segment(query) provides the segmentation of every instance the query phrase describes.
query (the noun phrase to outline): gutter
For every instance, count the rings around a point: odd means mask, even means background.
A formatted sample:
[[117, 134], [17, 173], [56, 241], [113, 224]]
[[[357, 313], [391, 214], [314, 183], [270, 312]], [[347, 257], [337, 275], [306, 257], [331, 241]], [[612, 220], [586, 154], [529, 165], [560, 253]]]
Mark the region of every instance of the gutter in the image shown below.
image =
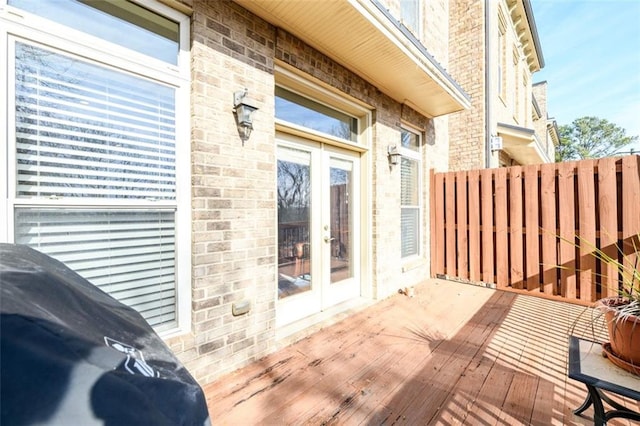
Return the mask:
[[539, 118], [542, 118], [540, 109], [536, 98], [535, 95], [532, 94], [532, 101], [534, 109], [536, 113]]
[[471, 107], [471, 98], [460, 85], [438, 61], [431, 55], [423, 44], [417, 39], [415, 35], [404, 26], [401, 22], [397, 20], [383, 4], [378, 0], [370, 0], [371, 2], [377, 9], [396, 29], [402, 33], [423, 56], [423, 57], [429, 65], [435, 68], [444, 78], [446, 83], [460, 93], [466, 103], [465, 108], [467, 109]]
[[491, 22], [490, 15], [490, 7], [492, 0], [485, 0], [485, 61], [485, 122], [485, 164], [484, 168], [491, 168], [491, 159], [492, 155], [490, 142], [491, 138], [490, 117], [491, 119], [491, 105], [489, 93], [490, 93], [490, 67], [491, 63], [490, 59], [491, 55], [490, 42], [490, 31], [489, 31]]
[[544, 68], [545, 64], [541, 46], [534, 17], [533, 10], [531, 5], [530, 0], [522, 0], [530, 30], [533, 38], [534, 45], [540, 66], [540, 69]]

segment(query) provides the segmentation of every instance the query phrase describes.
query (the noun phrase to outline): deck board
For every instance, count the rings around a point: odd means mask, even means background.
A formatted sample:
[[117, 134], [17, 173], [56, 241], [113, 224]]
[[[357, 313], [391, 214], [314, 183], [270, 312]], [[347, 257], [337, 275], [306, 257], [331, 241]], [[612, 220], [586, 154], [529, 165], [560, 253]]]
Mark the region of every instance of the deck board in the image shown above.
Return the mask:
[[[555, 301], [441, 280], [430, 280], [416, 287], [416, 297], [410, 298], [399, 294], [382, 301], [204, 387], [213, 423], [224, 425], [388, 425], [396, 424], [553, 425], [593, 423], [590, 409], [581, 418], [571, 413], [586, 396], [584, 386], [566, 377], [567, 333], [584, 308]], [[611, 425], [631, 425], [627, 420], [616, 419]], [[635, 402], [620, 400], [627, 405], [638, 407]], [[584, 331], [588, 326], [575, 328]]]

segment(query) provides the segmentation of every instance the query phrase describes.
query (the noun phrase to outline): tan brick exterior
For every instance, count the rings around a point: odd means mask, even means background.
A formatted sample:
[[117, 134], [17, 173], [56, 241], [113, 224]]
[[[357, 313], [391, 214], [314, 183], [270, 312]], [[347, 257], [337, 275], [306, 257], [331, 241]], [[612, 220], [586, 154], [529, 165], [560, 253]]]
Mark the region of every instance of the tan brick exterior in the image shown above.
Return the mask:
[[[105, 51], [117, 43], [104, 43], [97, 50], [101, 58], [126, 57], [125, 69], [176, 87], [176, 124], [178, 137], [176, 158], [181, 160], [188, 149], [190, 173], [183, 173], [183, 162], [176, 160], [177, 216], [177, 254], [177, 316], [174, 332], [180, 327], [179, 335], [162, 336], [199, 383], [206, 384], [360, 308], [430, 278], [430, 172], [485, 167], [485, 131], [495, 132], [496, 122], [503, 120], [529, 126], [531, 89], [522, 91], [523, 110], [516, 113], [505, 99], [504, 108], [493, 107], [488, 117], [485, 101], [487, 87], [494, 92], [496, 80], [487, 85], [485, 70], [486, 53], [498, 47], [485, 45], [485, 5], [491, 5], [490, 39], [496, 43], [498, 10], [509, 11], [508, 3], [519, 1], [420, 0], [420, 29], [411, 36], [392, 18], [400, 15], [400, 0], [378, 0], [372, 3], [343, 1], [340, 10], [358, 22], [359, 35], [349, 39], [344, 52], [318, 43], [320, 31], [308, 33], [280, 19], [300, 20], [298, 9], [290, 15], [256, 9], [240, 0], [158, 0], [161, 4], [150, 1], [148, 12], [166, 16], [185, 30], [190, 17], [189, 56], [179, 52], [177, 64], [169, 64], [156, 57], [147, 71], [141, 64], [148, 56], [136, 57], [132, 46], [121, 46], [113, 52]], [[333, 302], [322, 316], [315, 313], [293, 332], [280, 326], [278, 291], [278, 145], [284, 135], [300, 139], [316, 153], [327, 147], [360, 160], [360, 185], [352, 196], [360, 203], [362, 215], [350, 221], [358, 221], [362, 235], [358, 259], [360, 294], [341, 306]], [[310, 90], [325, 103], [314, 112], [337, 110], [336, 116], [354, 115], [331, 104], [349, 105], [362, 112], [359, 139], [354, 142], [313, 131], [303, 125], [276, 120], [276, 86], [288, 81]], [[419, 254], [402, 258], [402, 194], [401, 165], [390, 166], [387, 147], [400, 144], [403, 127], [421, 135], [420, 155], [406, 148], [404, 154], [421, 160]], [[250, 138], [242, 142], [233, 110], [233, 94], [246, 88], [257, 109]], [[377, 66], [382, 46], [398, 68]], [[351, 47], [367, 44], [359, 57], [367, 65], [350, 58]], [[239, 302], [250, 304], [248, 313], [234, 315], [233, 306]], [[186, 97], [183, 88], [190, 83], [188, 125], [184, 123]], [[184, 232], [184, 208], [191, 214], [191, 232]], [[470, 95], [471, 109], [448, 116], [430, 117], [466, 107]], [[172, 33], [170, 45], [185, 48], [186, 41]], [[59, 35], [65, 50], [76, 32]], [[12, 24], [20, 28], [22, 16], [10, 10]], [[517, 32], [512, 28], [507, 35], [518, 50]], [[406, 70], [412, 79], [392, 73], [390, 69]], [[332, 260], [325, 249], [324, 265], [329, 271]], [[343, 40], [341, 24], [331, 35]], [[188, 56], [190, 79], [181, 60]], [[190, 193], [184, 196], [187, 179], [191, 178]], [[546, 99], [546, 90], [540, 89], [540, 100]], [[299, 107], [316, 103], [301, 100]], [[306, 13], [307, 23], [317, 16]], [[190, 324], [181, 314], [190, 313]], [[156, 75], [170, 75], [166, 81]], [[61, 29], [57, 23], [50, 32]], [[279, 28], [264, 19], [279, 23]]]
[[[466, 170], [519, 164], [519, 160], [510, 155], [508, 149], [487, 152], [487, 137], [499, 136], [498, 123], [529, 130], [534, 130], [533, 115], [532, 75], [535, 65], [528, 62], [532, 60], [532, 42], [524, 40], [524, 28], [527, 22], [517, 7], [522, 6], [522, 0], [474, 1], [455, 0], [450, 2], [451, 35], [449, 41], [451, 71], [465, 91], [471, 96], [472, 104], [469, 110], [452, 114], [449, 119], [450, 155], [450, 170]], [[544, 162], [539, 156], [529, 154], [517, 156], [530, 162]], [[537, 138], [546, 138], [546, 133], [538, 133]]]
[[449, 5], [451, 20], [451, 36], [449, 42], [451, 72], [462, 87], [471, 96], [471, 109], [453, 114], [449, 117], [449, 136], [450, 140], [449, 163], [450, 170], [463, 170], [485, 168], [485, 133], [486, 121], [485, 90], [486, 86], [485, 75], [485, 39], [484, 10], [485, 2], [481, 1], [452, 0]]
[[556, 148], [549, 132], [548, 125], [550, 125], [552, 120], [549, 116], [547, 104], [547, 99], [548, 83], [545, 81], [533, 84], [533, 95], [536, 100], [540, 110], [540, 117], [534, 120], [533, 123], [537, 136], [543, 148], [551, 159], [555, 159], [555, 148]]
[[[448, 159], [448, 118], [429, 119], [394, 101], [369, 83], [290, 34], [259, 19], [231, 1], [193, 1], [191, 62], [192, 76], [191, 110], [192, 206], [192, 333], [166, 339], [193, 375], [203, 384], [272, 352], [284, 342], [276, 338], [275, 322], [277, 305], [276, 149], [274, 112], [275, 62], [287, 64], [309, 79], [329, 86], [345, 96], [370, 106], [372, 119], [370, 148], [361, 158], [368, 172], [362, 184], [369, 221], [364, 249], [369, 260], [363, 275], [363, 298], [371, 300], [385, 298], [402, 287], [416, 284], [429, 276], [429, 235], [422, 231], [421, 260], [406, 264], [400, 257], [400, 167], [389, 167], [387, 145], [399, 144], [401, 124], [420, 131], [423, 136], [422, 162], [422, 229], [428, 231], [429, 169], [446, 170]], [[239, 138], [231, 108], [233, 92], [246, 87], [257, 103], [253, 133], [244, 146]], [[447, 60], [447, 1], [427, 2], [437, 16], [429, 13], [429, 20], [435, 31], [424, 38]], [[232, 316], [232, 304], [240, 300], [251, 301], [250, 313], [240, 316]]]

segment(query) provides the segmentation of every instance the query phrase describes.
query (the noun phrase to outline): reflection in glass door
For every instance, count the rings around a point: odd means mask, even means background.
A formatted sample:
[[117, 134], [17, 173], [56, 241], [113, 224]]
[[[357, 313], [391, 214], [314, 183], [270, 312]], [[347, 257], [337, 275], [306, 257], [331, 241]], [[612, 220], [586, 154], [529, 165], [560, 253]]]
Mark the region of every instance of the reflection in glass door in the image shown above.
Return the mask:
[[323, 203], [323, 215], [322, 219], [323, 229], [322, 266], [323, 270], [322, 293], [322, 307], [326, 308], [356, 297], [360, 296], [359, 262], [359, 225], [358, 179], [359, 154], [325, 146], [323, 150], [323, 164], [326, 168], [323, 181], [328, 183], [325, 187]]
[[277, 175], [278, 229], [278, 298], [282, 299], [299, 293], [311, 290], [311, 258], [310, 235], [311, 207], [311, 180], [310, 171], [311, 153], [300, 150], [282, 148], [278, 150]]
[[357, 217], [359, 217], [358, 183], [359, 175], [359, 154], [299, 139], [281, 140], [278, 148], [277, 175], [278, 223], [278, 302], [277, 325], [283, 325], [313, 314], [360, 295], [359, 258], [359, 231]]
[[330, 213], [330, 283], [336, 283], [352, 277], [351, 252], [352, 247], [351, 238], [352, 217], [351, 206], [349, 199], [352, 193], [352, 162], [331, 157], [330, 178], [330, 199], [329, 203]]

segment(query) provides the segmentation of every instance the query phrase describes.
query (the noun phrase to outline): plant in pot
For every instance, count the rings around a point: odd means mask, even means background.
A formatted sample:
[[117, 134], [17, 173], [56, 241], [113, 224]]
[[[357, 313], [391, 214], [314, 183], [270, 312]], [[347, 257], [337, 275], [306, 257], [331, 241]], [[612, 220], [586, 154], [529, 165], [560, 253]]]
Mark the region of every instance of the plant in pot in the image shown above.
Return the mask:
[[640, 270], [639, 266], [640, 258], [640, 233], [628, 240], [626, 244], [616, 245], [616, 253], [611, 255], [589, 243], [591, 247], [593, 256], [604, 266], [609, 266], [617, 272], [616, 289], [617, 295], [600, 299], [595, 303], [595, 307], [604, 317], [607, 328], [609, 341], [603, 344], [603, 354], [618, 366], [637, 375], [640, 375]]

